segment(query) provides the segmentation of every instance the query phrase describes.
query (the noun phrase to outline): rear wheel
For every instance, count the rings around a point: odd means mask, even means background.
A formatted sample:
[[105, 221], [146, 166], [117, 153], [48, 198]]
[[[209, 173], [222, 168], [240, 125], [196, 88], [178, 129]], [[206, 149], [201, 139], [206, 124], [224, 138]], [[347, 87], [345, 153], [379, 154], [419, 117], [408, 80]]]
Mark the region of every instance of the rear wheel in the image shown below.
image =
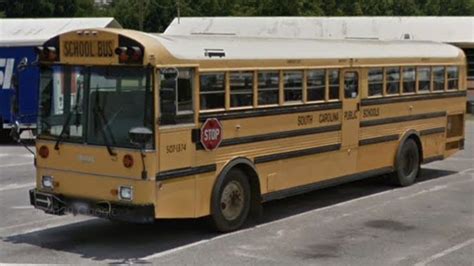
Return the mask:
[[248, 217], [250, 206], [250, 186], [247, 177], [244, 172], [239, 169], [232, 169], [227, 174], [225, 178], [219, 183], [217, 185], [214, 190], [212, 200], [212, 213], [211, 218], [214, 228], [221, 232], [226, 232], [238, 229], [242, 226]]
[[398, 152], [396, 160], [395, 172], [392, 175], [392, 181], [395, 185], [402, 186], [407, 186], [412, 185], [415, 181], [419, 173], [420, 169], [420, 153], [418, 147], [416, 143], [413, 139], [407, 139], [402, 146], [400, 151]]

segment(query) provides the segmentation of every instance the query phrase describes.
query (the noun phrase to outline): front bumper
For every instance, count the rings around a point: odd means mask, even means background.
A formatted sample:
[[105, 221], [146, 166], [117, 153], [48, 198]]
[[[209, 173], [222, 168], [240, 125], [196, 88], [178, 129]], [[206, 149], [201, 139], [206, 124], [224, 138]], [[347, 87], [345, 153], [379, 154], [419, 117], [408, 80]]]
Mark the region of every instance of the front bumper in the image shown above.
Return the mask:
[[152, 204], [144, 205], [136, 205], [112, 202], [104, 201], [96, 201], [92, 200], [67, 197], [46, 192], [39, 191], [36, 189], [31, 189], [29, 192], [30, 202], [35, 208], [40, 209], [49, 214], [58, 215], [63, 215], [68, 213], [99, 217], [114, 220], [136, 223], [152, 223], [155, 219], [154, 207]]

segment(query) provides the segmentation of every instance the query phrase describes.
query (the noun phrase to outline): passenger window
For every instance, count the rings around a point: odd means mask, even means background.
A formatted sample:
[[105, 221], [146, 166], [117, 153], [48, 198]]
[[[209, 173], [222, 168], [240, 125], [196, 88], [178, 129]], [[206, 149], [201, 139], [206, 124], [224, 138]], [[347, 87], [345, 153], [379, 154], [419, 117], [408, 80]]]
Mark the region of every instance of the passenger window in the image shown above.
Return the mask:
[[253, 72], [248, 71], [246, 72], [230, 72], [230, 106], [233, 107], [253, 106]]
[[431, 83], [430, 85], [431, 79], [431, 68], [429, 67], [419, 67], [417, 71], [418, 79], [418, 91], [421, 92], [428, 92], [430, 91]]
[[356, 98], [358, 95], [358, 89], [359, 91], [358, 84], [358, 73], [356, 72], [346, 72], [344, 75], [344, 92], [345, 98]]
[[415, 93], [416, 89], [416, 72], [414, 67], [404, 67], [403, 70], [403, 93]]
[[303, 82], [302, 84], [303, 78], [303, 72], [301, 71], [285, 71], [284, 74], [284, 101], [287, 102], [293, 102], [302, 101], [302, 92], [303, 86], [302, 88]]
[[258, 73], [258, 105], [264, 105], [279, 104], [279, 85], [280, 75], [278, 71], [266, 71]]
[[325, 99], [326, 77], [326, 75], [325, 70], [309, 70], [307, 73], [307, 101], [324, 101]]
[[193, 121], [193, 94], [192, 90], [193, 86], [193, 71], [190, 69], [186, 69], [166, 68], [160, 70], [161, 83], [160, 90], [160, 125], [166, 125], [180, 123], [188, 123]]
[[398, 67], [388, 67], [390, 68], [386, 68], [386, 90], [387, 94], [399, 94], [400, 92], [400, 68]]
[[339, 79], [339, 70], [330, 70], [328, 71], [329, 89], [329, 98], [330, 100], [339, 99], [339, 86], [340, 88]]
[[452, 66], [454, 67], [447, 67], [448, 83], [448, 90], [455, 90], [459, 89], [459, 69], [460, 68]]
[[433, 90], [436, 91], [444, 91], [445, 83], [445, 68], [443, 67], [433, 67]]
[[225, 108], [225, 77], [224, 73], [215, 73], [211, 74], [200, 74], [200, 110], [220, 109]]
[[369, 97], [376, 96], [382, 96], [383, 94], [383, 68], [373, 68], [375, 69], [370, 69], [368, 72], [368, 95]]

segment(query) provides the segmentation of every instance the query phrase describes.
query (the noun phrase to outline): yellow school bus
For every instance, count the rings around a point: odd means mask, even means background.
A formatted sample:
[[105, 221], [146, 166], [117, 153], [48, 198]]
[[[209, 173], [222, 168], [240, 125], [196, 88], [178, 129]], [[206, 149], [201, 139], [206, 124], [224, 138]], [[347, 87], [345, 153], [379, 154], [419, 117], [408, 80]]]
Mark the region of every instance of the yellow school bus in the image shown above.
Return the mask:
[[422, 163], [446, 158], [463, 148], [466, 93], [466, 66], [464, 53], [456, 47], [440, 43], [408, 41], [279, 39], [197, 35], [189, 36], [160, 35], [120, 29], [87, 29], [60, 34], [37, 48], [41, 76], [36, 167], [36, 188], [30, 191], [31, 204], [51, 214], [79, 213], [117, 220], [146, 223], [159, 219], [208, 217], [220, 232], [239, 229], [249, 216], [261, 214], [261, 203], [370, 176], [386, 174], [396, 185], [407, 186], [415, 181]]

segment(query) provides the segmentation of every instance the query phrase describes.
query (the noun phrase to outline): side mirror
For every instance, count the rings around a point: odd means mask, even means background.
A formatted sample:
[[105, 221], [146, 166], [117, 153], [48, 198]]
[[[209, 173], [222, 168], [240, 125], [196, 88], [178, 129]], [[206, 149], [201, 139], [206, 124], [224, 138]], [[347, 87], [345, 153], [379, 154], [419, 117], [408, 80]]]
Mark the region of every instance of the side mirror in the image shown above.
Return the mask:
[[148, 143], [150, 143], [153, 137], [153, 131], [148, 128], [144, 127], [134, 127], [136, 128], [132, 128], [129, 132], [129, 139], [131, 143], [138, 146], [142, 148], [145, 148]]
[[10, 133], [10, 137], [17, 142], [20, 142], [20, 126], [18, 121], [15, 121], [12, 126]]

